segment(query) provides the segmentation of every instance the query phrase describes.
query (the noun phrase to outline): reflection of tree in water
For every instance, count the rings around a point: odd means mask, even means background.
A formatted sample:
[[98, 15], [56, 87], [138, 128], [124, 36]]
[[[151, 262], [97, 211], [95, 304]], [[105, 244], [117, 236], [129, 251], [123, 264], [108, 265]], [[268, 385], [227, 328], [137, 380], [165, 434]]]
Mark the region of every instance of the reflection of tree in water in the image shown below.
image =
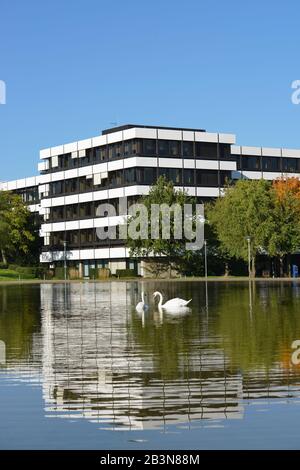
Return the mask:
[[14, 285], [8, 286], [4, 285], [0, 287], [0, 339], [6, 343], [6, 361], [10, 362], [22, 359], [28, 359], [32, 352], [34, 335], [39, 333], [40, 329], [40, 287], [31, 285]]
[[160, 324], [155, 324], [151, 313], [147, 315], [144, 325], [142, 325], [141, 319], [133, 313], [132, 318], [128, 325], [130, 337], [134, 348], [138, 345], [149, 354], [153, 355], [155, 369], [159, 378], [163, 380], [167, 380], [187, 377], [189, 370], [189, 358], [191, 351], [195, 352], [193, 343], [193, 339], [199, 338], [199, 317], [191, 315], [181, 318], [171, 319], [165, 316]]
[[235, 289], [230, 285], [220, 294], [219, 301], [221, 307], [216, 322], [211, 325], [215, 334], [223, 336], [224, 346], [233, 367], [239, 367], [244, 371], [262, 367], [269, 369], [280, 362], [283, 351], [290, 350], [291, 344], [294, 339], [300, 338], [300, 318], [299, 285], [296, 292], [287, 284], [278, 284], [268, 285], [253, 283], [253, 301], [252, 312], [250, 316], [248, 307], [249, 292], [247, 284], [241, 285], [239, 289]]
[[[189, 368], [190, 359], [196, 348], [201, 348], [201, 339], [206, 348], [218, 349], [226, 354], [228, 374], [242, 373], [244, 392], [248, 393], [250, 387], [254, 390], [259, 390], [260, 396], [270, 396], [270, 388], [281, 386], [285, 387], [284, 393], [288, 394], [286, 387], [299, 384], [300, 368], [293, 366], [290, 361], [292, 351], [290, 346], [294, 340], [300, 337], [300, 284], [263, 282], [252, 283], [251, 298], [248, 283], [208, 283], [209, 303], [208, 316], [203, 315], [203, 284], [198, 285], [191, 283], [193, 300], [193, 315], [180, 320], [175, 324], [164, 322], [160, 328], [153, 329], [150, 321], [144, 323], [144, 329], [136, 318], [132, 324], [136, 341], [149, 348], [159, 362], [156, 367], [161, 373], [163, 378], [176, 378], [176, 374], [182, 377]], [[174, 286], [179, 287], [184, 291], [184, 285], [173, 283], [172, 292], [167, 292], [171, 297], [174, 292]], [[186, 358], [186, 369], [183, 368], [183, 358]]]

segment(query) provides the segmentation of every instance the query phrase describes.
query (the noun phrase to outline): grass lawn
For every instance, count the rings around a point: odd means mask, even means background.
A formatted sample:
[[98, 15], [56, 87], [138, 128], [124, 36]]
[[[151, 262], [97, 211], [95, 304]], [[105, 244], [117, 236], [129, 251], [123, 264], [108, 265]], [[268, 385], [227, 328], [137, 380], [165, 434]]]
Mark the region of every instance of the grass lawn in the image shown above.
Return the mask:
[[0, 282], [1, 280], [5, 281], [9, 280], [36, 279], [33, 275], [25, 274], [21, 274], [16, 271], [9, 269], [0, 269]]

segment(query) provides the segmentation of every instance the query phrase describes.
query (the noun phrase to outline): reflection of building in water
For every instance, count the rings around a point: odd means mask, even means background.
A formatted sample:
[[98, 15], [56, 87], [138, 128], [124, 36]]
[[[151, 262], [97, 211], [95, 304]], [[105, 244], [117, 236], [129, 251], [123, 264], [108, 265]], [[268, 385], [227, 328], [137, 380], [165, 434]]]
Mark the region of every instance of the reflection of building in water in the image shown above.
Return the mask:
[[241, 418], [245, 405], [275, 400], [287, 403], [290, 398], [300, 397], [299, 376], [281, 363], [269, 358], [268, 367], [257, 363], [254, 356], [247, 371], [238, 371], [238, 363], [224, 353], [226, 334], [220, 335], [213, 326], [215, 319], [196, 311], [190, 316], [173, 320], [167, 317], [159, 318], [152, 312], [144, 321], [136, 315], [134, 306], [139, 298], [135, 283], [116, 282], [112, 283], [45, 284], [41, 286], [41, 328], [31, 330], [31, 347], [21, 356], [10, 356], [6, 369], [8, 374], [24, 381], [36, 384], [42, 383], [47, 417], [85, 418], [98, 424], [100, 428], [121, 429], [144, 429], [163, 428], [168, 425], [200, 424], [203, 419], [219, 420]]
[[91, 295], [91, 284], [66, 285], [67, 292], [62, 285], [41, 285], [41, 298], [43, 338], [43, 388], [47, 411], [61, 417], [85, 417], [96, 422], [128, 428], [151, 428], [199, 419], [211, 418], [220, 419], [241, 417], [241, 375], [229, 372], [224, 355], [221, 348], [210, 349], [202, 345], [196, 335], [197, 345], [193, 347], [188, 355], [184, 354], [178, 356], [178, 372], [176, 378], [163, 380], [157, 366], [155, 355], [147, 345], [140, 345], [136, 340], [130, 327], [134, 313], [131, 306], [134, 302], [131, 284], [119, 283], [94, 284], [94, 291]]

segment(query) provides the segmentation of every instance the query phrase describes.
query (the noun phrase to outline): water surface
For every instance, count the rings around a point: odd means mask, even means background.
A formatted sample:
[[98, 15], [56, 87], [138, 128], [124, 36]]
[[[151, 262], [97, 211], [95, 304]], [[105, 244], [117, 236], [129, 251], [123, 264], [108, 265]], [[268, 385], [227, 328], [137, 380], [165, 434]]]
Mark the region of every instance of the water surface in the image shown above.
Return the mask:
[[[291, 362], [292, 342], [300, 337], [300, 285], [294, 283], [256, 282], [249, 291], [248, 283], [181, 282], [119, 282], [0, 286], [0, 339], [6, 347], [6, 359], [0, 366], [0, 448], [5, 449], [120, 449], [173, 448], [196, 449], [231, 448], [300, 448], [300, 367]], [[185, 315], [161, 314], [152, 302], [152, 293], [160, 289], [166, 299], [174, 297], [192, 298], [191, 311]], [[134, 311], [142, 289], [148, 294], [150, 312], [142, 316]]]

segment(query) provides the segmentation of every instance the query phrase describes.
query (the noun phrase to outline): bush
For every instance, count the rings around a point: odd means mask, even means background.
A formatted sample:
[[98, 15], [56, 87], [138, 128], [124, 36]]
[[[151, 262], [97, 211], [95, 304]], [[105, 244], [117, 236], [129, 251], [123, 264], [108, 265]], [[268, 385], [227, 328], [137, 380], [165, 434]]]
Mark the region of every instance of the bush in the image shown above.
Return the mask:
[[119, 277], [136, 277], [136, 273], [134, 269], [117, 269], [116, 272], [116, 276]]
[[90, 268], [89, 273], [89, 278], [92, 279], [98, 279], [98, 269], [94, 268]]
[[26, 279], [24, 280], [28, 279], [28, 280], [36, 278], [35, 277], [35, 276], [31, 274], [25, 273], [19, 273], [20, 279], [22, 280]]
[[0, 269], [8, 269], [8, 265], [3, 263], [0, 263]]
[[11, 270], [17, 271], [16, 270], [19, 266], [16, 264], [9, 264], [8, 268]]
[[[17, 278], [19, 278], [19, 276], [23, 279], [28, 279], [37, 278], [44, 279], [44, 277], [49, 278], [49, 269], [44, 266], [21, 266], [14, 264], [10, 264], [8, 267], [9, 270], [17, 273]], [[1, 262], [0, 265], [0, 269], [4, 269], [1, 266]]]
[[37, 269], [36, 267], [25, 267], [19, 266], [15, 269], [16, 271], [16, 272], [22, 275], [30, 276], [35, 277], [36, 277], [36, 273]]
[[1, 278], [7, 278], [5, 277], [12, 279], [19, 279], [19, 274], [14, 271], [10, 270], [11, 269], [6, 269], [5, 271], [0, 273]]
[[64, 267], [55, 267], [55, 272], [54, 276], [56, 279], [63, 280], [64, 278]]
[[108, 268], [98, 268], [98, 278], [101, 279], [108, 279], [111, 275], [110, 269]]

